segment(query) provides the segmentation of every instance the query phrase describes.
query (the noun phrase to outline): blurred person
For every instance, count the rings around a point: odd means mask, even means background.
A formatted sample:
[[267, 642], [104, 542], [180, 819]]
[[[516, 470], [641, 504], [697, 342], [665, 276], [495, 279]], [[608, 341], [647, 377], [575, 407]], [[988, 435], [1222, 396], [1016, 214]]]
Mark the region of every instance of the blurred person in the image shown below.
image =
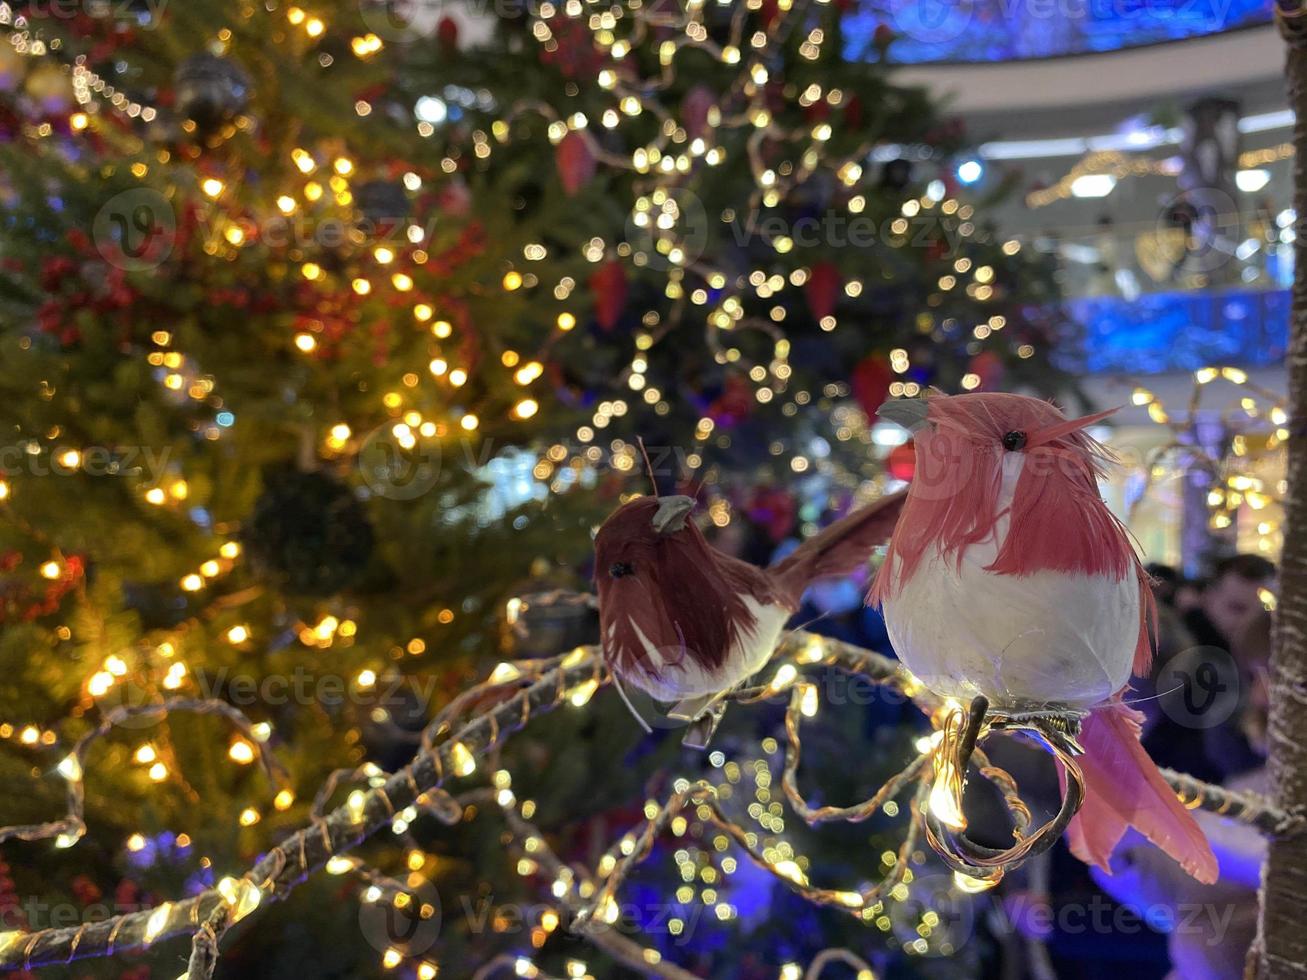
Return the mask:
[[1270, 561], [1257, 555], [1239, 554], [1224, 559], [1217, 563], [1212, 576], [1203, 590], [1200, 606], [1186, 613], [1184, 619], [1186, 627], [1197, 643], [1218, 648], [1230, 652], [1235, 639], [1243, 634], [1264, 609], [1261, 590], [1273, 587], [1276, 572], [1275, 567]]
[[[1125, 837], [1112, 858], [1113, 875], [1092, 871], [1100, 887], [1120, 903], [1134, 906], [1145, 919], [1167, 932], [1171, 971], [1166, 980], [1241, 980], [1247, 951], [1255, 938], [1261, 868], [1267, 848], [1264, 836], [1257, 829], [1206, 811], [1195, 811], [1195, 816], [1211, 844], [1219, 862], [1220, 878], [1214, 885], [1201, 885], [1185, 874], [1178, 864], [1138, 835]], [[1273, 619], [1265, 610], [1257, 610], [1233, 641], [1233, 653], [1245, 693], [1234, 726], [1257, 754], [1257, 766], [1224, 782], [1230, 790], [1264, 793], [1268, 789], [1265, 765], [1267, 720], [1269, 705], [1267, 681]]]
[[1201, 606], [1203, 593], [1206, 587], [1206, 581], [1199, 579], [1181, 578], [1177, 584], [1174, 592], [1172, 604], [1180, 613], [1185, 614]]
[[1170, 606], [1174, 606], [1177, 591], [1183, 579], [1177, 569], [1172, 566], [1154, 562], [1146, 565], [1145, 569], [1153, 583], [1153, 592], [1158, 603]]

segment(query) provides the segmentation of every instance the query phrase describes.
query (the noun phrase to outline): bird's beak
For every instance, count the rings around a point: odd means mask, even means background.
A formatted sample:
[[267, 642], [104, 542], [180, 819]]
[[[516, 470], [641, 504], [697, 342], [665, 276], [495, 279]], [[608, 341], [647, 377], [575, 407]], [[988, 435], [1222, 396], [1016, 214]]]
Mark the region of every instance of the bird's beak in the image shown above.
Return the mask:
[[660, 497], [657, 510], [652, 520], [653, 529], [659, 534], [665, 534], [682, 530], [685, 526], [687, 517], [693, 510], [695, 503], [692, 497], [681, 495]]
[[926, 400], [922, 398], [897, 398], [885, 402], [877, 410], [876, 415], [880, 418], [901, 426], [910, 432], [914, 432], [922, 427], [927, 421], [928, 407]]

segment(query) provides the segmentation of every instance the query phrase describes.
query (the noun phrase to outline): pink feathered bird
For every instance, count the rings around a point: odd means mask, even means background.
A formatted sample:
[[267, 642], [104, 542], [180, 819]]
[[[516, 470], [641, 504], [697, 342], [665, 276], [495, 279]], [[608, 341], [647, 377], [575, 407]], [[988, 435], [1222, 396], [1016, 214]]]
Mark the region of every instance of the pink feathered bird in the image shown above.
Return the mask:
[[1125, 529], [1099, 497], [1096, 480], [1109, 453], [1084, 430], [1111, 412], [1070, 420], [1049, 403], [1012, 394], [985, 393], [888, 401], [877, 414], [914, 432], [917, 467], [886, 560], [873, 584], [871, 600], [881, 603], [891, 640], [902, 660], [932, 692], [966, 701], [983, 694], [993, 707], [1015, 710], [1088, 710], [1080, 736], [1086, 800], [1067, 832], [1075, 855], [1108, 871], [1111, 851], [1132, 825], [1203, 883], [1217, 879], [1217, 863], [1203, 834], [1139, 743], [1141, 715], [1121, 701], [1131, 674], [1144, 675], [1150, 666], [1152, 599], [1148, 580]]
[[661, 701], [683, 701], [677, 716], [694, 717], [716, 696], [738, 685], [765, 665], [775, 648], [784, 624], [797, 609], [805, 588], [819, 578], [852, 572], [869, 560], [874, 548], [887, 541], [905, 495], [884, 498], [831, 524], [772, 566], [762, 569], [712, 548], [689, 516], [695, 504], [688, 496], [640, 497], [622, 506], [605, 521], [595, 538], [597, 584], [603, 657], [617, 677]]

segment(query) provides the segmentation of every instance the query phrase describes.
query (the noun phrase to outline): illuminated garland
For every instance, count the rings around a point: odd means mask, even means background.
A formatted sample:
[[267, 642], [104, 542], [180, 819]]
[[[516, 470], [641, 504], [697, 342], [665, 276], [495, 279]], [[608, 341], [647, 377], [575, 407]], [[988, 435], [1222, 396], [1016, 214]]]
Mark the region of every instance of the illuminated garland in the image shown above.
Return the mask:
[[[938, 751], [949, 743], [947, 732], [920, 741], [916, 758], [867, 802], [844, 808], [808, 808], [796, 786], [801, 718], [814, 716], [820, 708], [818, 689], [803, 674], [817, 667], [834, 667], [902, 691], [946, 728], [956, 709], [925, 691], [896, 661], [842, 642], [800, 632], [792, 634], [777, 649], [771, 680], [761, 687], [736, 692], [730, 698], [742, 705], [788, 692], [785, 794], [808, 822], [864, 819], [877, 809], [891, 813], [891, 797], [913, 785], [906, 839], [882, 883], [853, 890], [813, 886], [795, 861], [762, 854], [751, 833], [721, 810], [716, 784], [678, 779], [668, 800], [647, 803], [645, 825], [620, 837], [593, 871], [580, 872], [557, 861], [530, 820], [535, 804], [515, 799], [508, 772], [495, 773], [495, 788], [459, 802], [442, 788], [448, 780], [474, 775], [480, 758], [537, 715], [567, 703], [582, 708], [609, 681], [597, 648], [585, 647], [549, 660], [505, 664], [450, 705], [423, 738], [430, 741], [407, 767], [389, 776], [373, 769], [333, 774], [317, 796], [311, 824], [285, 839], [240, 878], [229, 877], [197, 896], [74, 928], [0, 934], [0, 968], [28, 968], [142, 948], [177, 935], [192, 934], [192, 956], [185, 978], [203, 980], [212, 977], [223, 932], [266, 902], [285, 898], [306, 876], [322, 868], [333, 874], [362, 873], [369, 884], [363, 900], [407, 906], [414, 900], [409, 886], [369, 871], [347, 853], [374, 833], [406, 824], [425, 808], [447, 823], [461, 819], [464, 803], [491, 794], [530, 861], [518, 869], [524, 875], [546, 870], [552, 878], [551, 894], [577, 921], [577, 931], [621, 961], [648, 976], [684, 980], [690, 974], [662, 961], [660, 954], [602, 928], [616, 920], [615, 895], [629, 872], [687, 808], [728, 835], [754, 862], [810, 902], [841, 909], [864, 922], [883, 917], [886, 901], [904, 898], [909, 860], [927, 808], [939, 815]], [[1250, 794], [1235, 793], [1169, 772], [1166, 778], [1189, 803], [1276, 833], [1296, 833], [1303, 821]], [[981, 774], [1000, 787], [1020, 835], [1030, 820], [1011, 777], [974, 752]], [[369, 788], [352, 791], [346, 802], [324, 815], [323, 807], [343, 778], [367, 777]], [[468, 703], [494, 696], [503, 699], [453, 730], [449, 725]], [[957, 872], [954, 877], [963, 892], [992, 887], [1000, 875], [977, 878]], [[82, 752], [72, 754], [79, 764], [59, 767], [71, 789], [80, 785]], [[417, 966], [419, 977], [435, 978], [439, 965], [425, 961]], [[401, 950], [387, 950], [382, 963], [392, 968], [404, 960]], [[527, 959], [523, 976], [543, 976]]]

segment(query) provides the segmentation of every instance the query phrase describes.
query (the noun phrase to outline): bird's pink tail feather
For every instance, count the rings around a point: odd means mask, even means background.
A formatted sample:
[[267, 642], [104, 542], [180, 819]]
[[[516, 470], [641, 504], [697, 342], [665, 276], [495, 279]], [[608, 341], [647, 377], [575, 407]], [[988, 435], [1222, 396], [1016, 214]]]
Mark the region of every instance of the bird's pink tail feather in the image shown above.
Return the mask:
[[1086, 752], [1079, 760], [1085, 782], [1085, 802], [1067, 830], [1071, 851], [1084, 862], [1096, 865], [1111, 874], [1110, 855], [1129, 825], [1134, 827], [1174, 859], [1196, 880], [1211, 885], [1218, 877], [1218, 863], [1205, 836], [1140, 744], [1142, 714], [1123, 704], [1116, 702], [1094, 711], [1084, 722], [1080, 740]]

